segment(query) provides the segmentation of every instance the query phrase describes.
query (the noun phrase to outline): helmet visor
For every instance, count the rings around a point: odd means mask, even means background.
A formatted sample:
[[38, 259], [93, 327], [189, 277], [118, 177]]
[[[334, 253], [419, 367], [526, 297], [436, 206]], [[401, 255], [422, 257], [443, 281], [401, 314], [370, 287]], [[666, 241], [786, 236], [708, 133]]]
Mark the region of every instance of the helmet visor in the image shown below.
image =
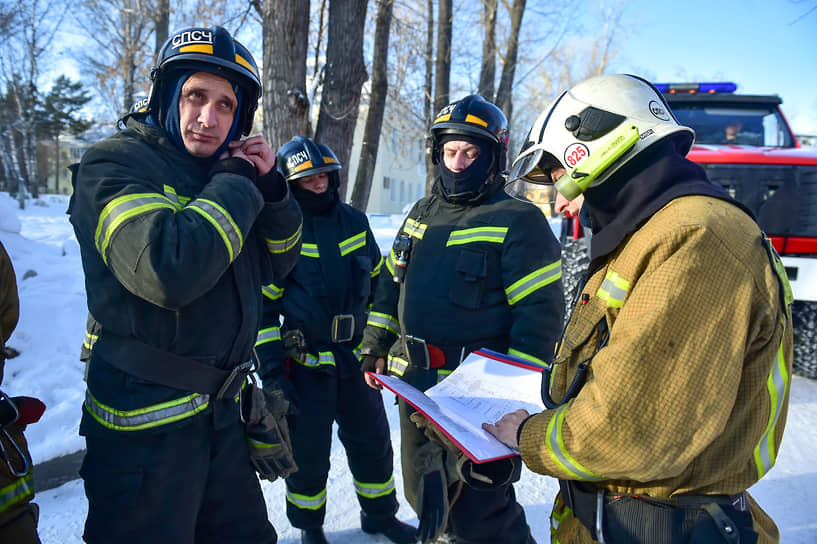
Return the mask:
[[527, 201], [539, 205], [552, 203], [555, 199], [555, 190], [552, 186], [554, 182], [552, 175], [553, 170], [562, 167], [561, 163], [557, 160], [539, 144], [528, 148], [515, 160], [510, 173], [509, 179], [504, 188], [505, 192], [510, 196], [519, 200]]

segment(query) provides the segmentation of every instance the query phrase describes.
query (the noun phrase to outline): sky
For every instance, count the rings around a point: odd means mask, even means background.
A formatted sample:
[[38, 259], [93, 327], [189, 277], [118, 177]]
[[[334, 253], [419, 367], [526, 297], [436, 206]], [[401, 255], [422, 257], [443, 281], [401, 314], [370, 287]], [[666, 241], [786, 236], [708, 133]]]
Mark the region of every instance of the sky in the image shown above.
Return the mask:
[[[86, 318], [85, 292], [78, 246], [65, 213], [67, 197], [47, 194], [36, 201], [29, 200], [24, 211], [5, 193], [0, 191], [0, 240], [10, 255], [16, 273], [21, 302], [20, 321], [8, 344], [22, 353], [6, 362], [3, 390], [10, 395], [31, 395], [44, 401], [47, 408], [41, 421], [26, 428], [34, 464], [82, 449], [85, 441], [77, 434], [84, 392], [83, 365], [78, 359]], [[792, 381], [792, 395], [786, 430], [775, 468], [749, 491], [779, 525], [783, 544], [812, 544], [817, 541], [817, 470], [814, 453], [817, 449], [817, 381], [795, 376]], [[330, 541], [347, 544], [386, 543], [387, 539], [363, 534], [359, 528], [359, 511], [345, 455], [338, 440], [333, 441], [325, 531]], [[35, 499], [40, 508], [39, 532], [43, 544], [79, 544], [87, 508], [81, 480], [74, 480], [54, 489], [38, 493]], [[556, 480], [524, 470], [520, 481], [515, 486], [518, 500], [523, 506], [534, 537], [541, 543], [548, 542], [551, 505], [558, 488]], [[261, 482], [269, 514], [283, 544], [299, 543], [299, 532], [289, 525], [284, 512], [284, 482]], [[383, 392], [395, 453], [394, 474], [400, 508], [397, 517], [416, 526], [417, 518], [404, 498], [399, 457], [399, 418], [393, 395]], [[394, 235], [402, 221], [402, 216], [371, 216], [372, 226], [381, 249], [389, 248]]]
[[[687, 0], [681, 3], [662, 0], [630, 0], [623, 3], [625, 14], [618, 54], [611, 64], [611, 71], [630, 72], [645, 76], [654, 82], [731, 81], [738, 85], [738, 94], [778, 94], [783, 100], [782, 109], [795, 133], [817, 135], [817, 0]], [[581, 0], [588, 6], [598, 5], [599, 1]]]

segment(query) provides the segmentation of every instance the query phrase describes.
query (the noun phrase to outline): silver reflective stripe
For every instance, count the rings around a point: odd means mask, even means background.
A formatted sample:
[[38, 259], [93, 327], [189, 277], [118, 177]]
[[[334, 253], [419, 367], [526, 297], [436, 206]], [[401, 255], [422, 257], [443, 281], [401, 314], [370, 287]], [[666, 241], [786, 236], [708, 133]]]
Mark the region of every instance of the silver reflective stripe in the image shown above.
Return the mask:
[[480, 242], [503, 243], [509, 227], [476, 227], [472, 228], [452, 231], [446, 244], [447, 247], [455, 245], [461, 245], [469, 243]]
[[317, 510], [324, 506], [326, 502], [326, 489], [324, 488], [320, 493], [310, 496], [299, 494], [287, 490], [286, 497], [288, 502], [301, 509]]
[[395, 261], [394, 252], [395, 251], [391, 250], [385, 261], [385, 265], [387, 269], [392, 276], [394, 275], [395, 265]]
[[158, 210], [167, 209], [171, 210], [175, 213], [177, 209], [174, 205], [166, 196], [155, 193], [135, 193], [116, 198], [110, 201], [101, 212], [95, 233], [96, 249], [107, 265], [107, 252], [109, 243], [117, 229], [128, 219]]
[[83, 345], [86, 349], [91, 350], [97, 341], [99, 336], [93, 334], [86, 330]]
[[307, 353], [304, 360], [296, 359], [296, 361], [305, 366], [312, 368], [320, 366], [335, 366], [335, 360], [332, 351], [320, 352], [317, 357], [311, 353]]
[[269, 328], [261, 329], [258, 333], [257, 339], [255, 343], [255, 347], [269, 342], [281, 340], [280, 327], [271, 327]]
[[354, 236], [342, 241], [339, 245], [341, 256], [344, 256], [366, 245], [366, 232], [364, 231]]
[[404, 359], [395, 356], [389, 355], [387, 365], [389, 373], [399, 376], [403, 376], [409, 365], [408, 361]]
[[301, 247], [301, 255], [312, 258], [320, 258], [319, 250], [317, 244], [303, 243]]
[[600, 298], [606, 302], [608, 307], [620, 308], [629, 288], [629, 281], [622, 277], [616, 272], [611, 270], [606, 275], [595, 296]]
[[284, 253], [295, 247], [301, 239], [302, 229], [302, 224], [300, 224], [294, 234], [288, 238], [280, 240], [265, 239], [268, 251], [274, 254]]
[[215, 202], [204, 199], [196, 199], [189, 204], [186, 208], [197, 212], [210, 222], [214, 226], [224, 242], [228, 252], [230, 263], [234, 260], [240, 252], [243, 245], [243, 236], [237, 225], [227, 211], [221, 206]]
[[404, 225], [403, 229], [404, 233], [412, 237], [422, 240], [428, 225], [420, 223], [412, 218], [407, 218]]
[[176, 189], [168, 185], [164, 185], [163, 190], [165, 195], [174, 205], [179, 210], [183, 209], [183, 205], [187, 204], [191, 199], [188, 197], [181, 197], [176, 193]]
[[105, 427], [115, 430], [126, 431], [133, 431], [156, 427], [191, 417], [207, 408], [209, 404], [209, 395], [196, 393], [171, 401], [133, 410], [118, 410], [100, 403], [86, 388], [85, 407], [89, 414], [99, 423]]
[[30, 496], [33, 496], [34, 491], [32, 483], [32, 475], [29, 473], [23, 477], [0, 489], [0, 513], [1, 513]]
[[380, 273], [382, 266], [384, 262], [384, 258], [380, 256], [380, 258], [376, 266], [375, 266], [373, 271], [371, 272], [370, 277], [374, 278], [376, 276]]
[[367, 319], [367, 325], [371, 325], [377, 327], [385, 329], [395, 334], [399, 334], [399, 323], [393, 316], [378, 312], [371, 312]]
[[262, 294], [268, 298], [272, 300], [278, 300], [283, 296], [284, 292], [284, 288], [280, 288], [273, 284], [271, 284], [262, 287]]
[[509, 304], [513, 305], [533, 292], [554, 282], [561, 278], [561, 261], [558, 260], [531, 273], [514, 283], [506, 289], [506, 296]]
[[[782, 412], [786, 396], [786, 392], [789, 382], [789, 376], [785, 358], [783, 338], [777, 352], [776, 361], [767, 378], [767, 390], [769, 395], [770, 407], [769, 420], [760, 441], [754, 449], [754, 456], [759, 478], [761, 478], [772, 468], [776, 461], [775, 435], [776, 425]], [[786, 318], [783, 318], [783, 329], [785, 332]]]
[[549, 422], [548, 427], [548, 434], [546, 447], [551, 452], [552, 456], [562, 469], [571, 474], [571, 479], [587, 481], [600, 481], [606, 479], [597, 475], [586, 469], [579, 463], [571, 457], [566, 448], [563, 440], [562, 431], [565, 415], [565, 411], [568, 405], [561, 405]]
[[393, 475], [386, 483], [365, 483], [354, 480], [355, 489], [358, 495], [366, 498], [373, 499], [387, 495], [394, 492], [394, 479]]

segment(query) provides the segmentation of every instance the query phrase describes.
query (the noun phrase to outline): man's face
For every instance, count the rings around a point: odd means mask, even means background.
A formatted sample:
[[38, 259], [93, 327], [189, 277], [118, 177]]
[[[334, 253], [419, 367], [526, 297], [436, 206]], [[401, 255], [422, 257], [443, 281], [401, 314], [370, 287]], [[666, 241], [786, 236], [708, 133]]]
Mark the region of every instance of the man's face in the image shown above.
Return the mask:
[[224, 142], [232, 126], [237, 106], [237, 99], [230, 83], [222, 77], [206, 72], [197, 72], [190, 76], [182, 88], [179, 104], [180, 130], [186, 150], [193, 156], [203, 158], [211, 157]]
[[468, 168], [478, 156], [480, 151], [479, 147], [469, 142], [457, 140], [452, 140], [443, 143], [443, 162], [446, 168], [453, 172], [460, 172]]
[[327, 191], [329, 184], [328, 174], [324, 172], [309, 176], [296, 180], [296, 182], [302, 189], [310, 191], [317, 194], [321, 194]]

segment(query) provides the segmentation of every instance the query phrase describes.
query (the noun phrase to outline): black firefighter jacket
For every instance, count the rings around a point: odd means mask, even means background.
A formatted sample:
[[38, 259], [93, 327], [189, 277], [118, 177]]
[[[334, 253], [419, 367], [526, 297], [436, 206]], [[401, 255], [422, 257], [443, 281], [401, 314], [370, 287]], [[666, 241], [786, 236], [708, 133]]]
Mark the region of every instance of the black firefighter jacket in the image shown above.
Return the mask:
[[258, 336], [256, 347], [261, 364], [259, 374], [263, 380], [269, 376], [284, 370], [282, 366], [286, 358], [282, 342], [282, 333], [300, 331], [305, 341], [305, 352], [289, 360], [308, 368], [328, 372], [337, 372], [339, 376], [347, 376], [351, 372], [359, 374], [359, 349], [366, 318], [366, 312], [374, 294], [373, 287], [380, 272], [383, 259], [365, 214], [346, 204], [339, 202], [325, 215], [314, 215], [304, 210], [303, 241], [300, 257], [293, 271], [284, 279], [264, 287], [264, 320]]
[[[99, 326], [87, 373], [87, 388], [81, 432], [158, 430], [207, 410], [210, 396], [162, 386], [123, 372], [104, 362], [104, 353], [116, 350], [117, 344], [136, 341], [166, 353], [175, 354], [227, 370], [249, 360], [262, 313], [261, 288], [277, 277], [284, 277], [294, 265], [300, 247], [301, 211], [288, 192], [279, 202], [265, 202], [251, 179], [227, 171], [209, 175], [210, 161], [200, 161], [178, 151], [158, 129], [131, 119], [126, 129], [92, 146], [84, 155], [75, 176], [75, 190], [69, 212], [81, 250], [89, 311]], [[144, 356], [136, 349], [131, 356], [137, 359]]]
[[412, 243], [404, 280], [397, 284], [392, 279], [395, 269], [395, 254], [393, 249], [385, 262], [388, 273], [382, 274], [364, 334], [362, 352], [382, 356], [394, 345], [389, 363], [390, 372], [401, 375], [410, 363], [397, 338], [410, 334], [446, 351], [444, 370], [459, 366], [459, 355], [484, 347], [511, 354], [539, 366], [550, 363], [563, 321], [564, 307], [561, 279], [560, 247], [541, 211], [533, 205], [514, 200], [498, 188], [476, 205], [450, 203], [443, 197], [439, 178], [431, 195], [417, 201], [397, 234], [409, 236]]

